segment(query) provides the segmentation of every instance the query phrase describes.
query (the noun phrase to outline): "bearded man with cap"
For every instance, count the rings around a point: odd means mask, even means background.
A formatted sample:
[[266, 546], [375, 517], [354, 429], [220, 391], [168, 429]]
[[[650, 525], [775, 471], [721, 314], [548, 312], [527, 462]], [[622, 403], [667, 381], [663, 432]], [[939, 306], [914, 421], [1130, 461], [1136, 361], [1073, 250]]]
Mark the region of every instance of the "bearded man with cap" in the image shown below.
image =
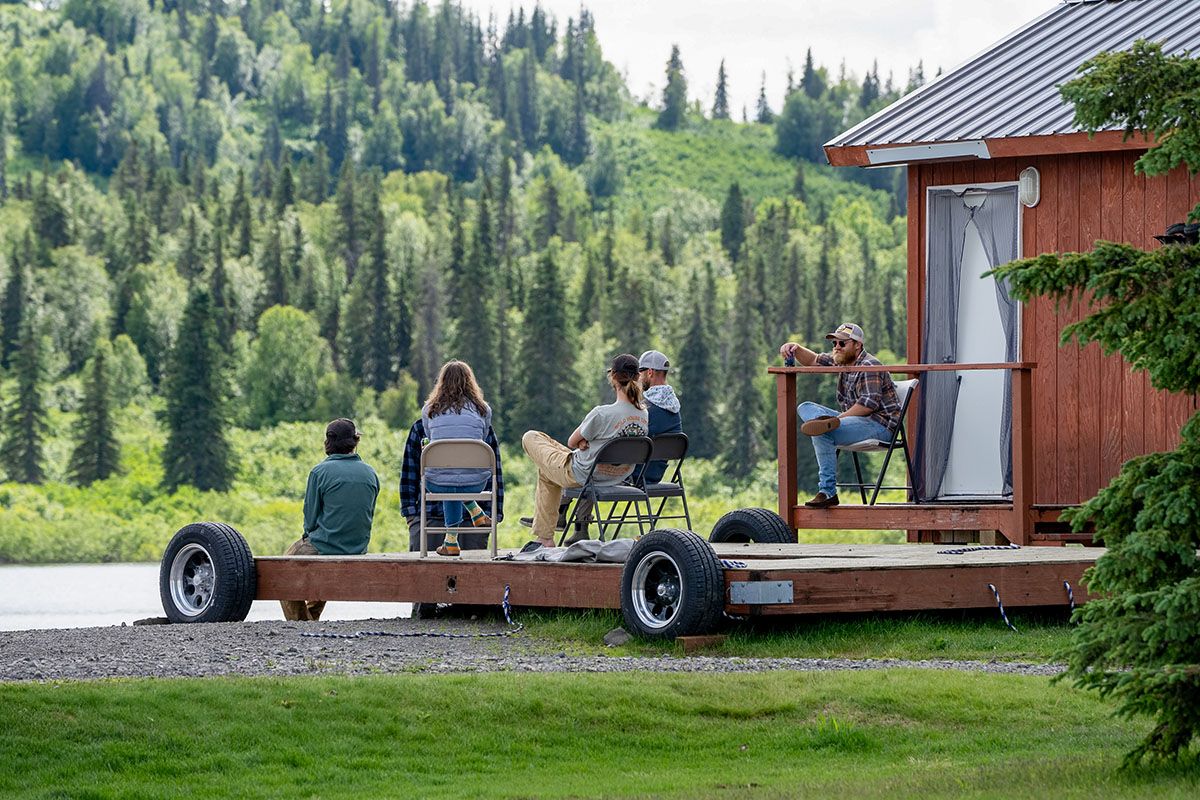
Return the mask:
[[[376, 472], [355, 451], [362, 436], [353, 420], [338, 418], [327, 425], [324, 447], [327, 457], [312, 469], [308, 478], [303, 508], [304, 532], [303, 537], [288, 548], [285, 555], [336, 555], [359, 554], [366, 552], [371, 533], [374, 512], [380, 486]], [[283, 600], [281, 604], [286, 619], [317, 621], [325, 605], [323, 600]]]
[[[643, 353], [639, 359], [639, 379], [643, 387], [649, 418], [649, 435], [652, 439], [659, 434], [683, 433], [680, 410], [681, 406], [673, 388], [666, 382], [670, 367], [668, 358], [660, 351], [651, 350]], [[656, 483], [662, 480], [667, 466], [667, 461], [657, 460], [647, 463], [644, 478], [646, 483]], [[634, 480], [640, 476], [635, 473]]]
[[[801, 432], [812, 437], [819, 473], [818, 492], [805, 506], [816, 508], [825, 508], [838, 505], [836, 477], [837, 447], [872, 439], [887, 440], [900, 421], [901, 406], [891, 376], [884, 372], [847, 372], [838, 374], [837, 397], [840, 412], [812, 402], [803, 402], [796, 409], [802, 421]], [[865, 337], [859, 324], [846, 322], [824, 337], [832, 343], [832, 352], [819, 354], [797, 343], [787, 342], [779, 348], [785, 363], [797, 362], [803, 366], [880, 366], [881, 362], [865, 350]]]

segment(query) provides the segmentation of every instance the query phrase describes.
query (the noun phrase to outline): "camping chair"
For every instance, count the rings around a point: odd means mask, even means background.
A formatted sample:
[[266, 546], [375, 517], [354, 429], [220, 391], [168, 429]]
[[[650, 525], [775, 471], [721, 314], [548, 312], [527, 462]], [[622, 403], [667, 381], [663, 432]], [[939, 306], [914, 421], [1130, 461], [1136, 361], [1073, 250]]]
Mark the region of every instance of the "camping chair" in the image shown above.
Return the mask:
[[[476, 439], [442, 439], [429, 442], [422, 449], [420, 457], [420, 558], [427, 557], [427, 537], [430, 529], [427, 525], [427, 503], [452, 500], [485, 502], [492, 503], [491, 524], [487, 531], [489, 537], [491, 557], [497, 556], [497, 518], [493, 495], [496, 484], [496, 468], [495, 453], [486, 442]], [[491, 471], [489, 488], [479, 492], [433, 493], [427, 491], [426, 471], [431, 468], [455, 468], [486, 469]], [[452, 529], [444, 525], [433, 528], [432, 532], [444, 534]], [[482, 531], [455, 529], [460, 535]]]
[[[653, 448], [650, 461], [660, 461], [675, 462], [675, 467], [670, 479], [642, 485], [649, 499], [661, 499], [658, 508], [651, 513], [651, 530], [655, 528], [660, 520], [685, 520], [686, 529], [691, 530], [690, 514], [682, 479], [681, 468], [688, 449], [688, 437], [682, 433], [670, 433], [653, 437]], [[679, 498], [682, 504], [683, 514], [669, 515], [664, 516], [662, 511], [670, 498]]]
[[[836, 449], [849, 451], [852, 456], [858, 483], [839, 483], [838, 487], [858, 488], [864, 505], [874, 505], [882, 488], [912, 490], [912, 477], [913, 469], [904, 422], [913, 393], [919, 384], [919, 379], [895, 382], [896, 392], [901, 405], [899, 421], [889, 440], [870, 439], [846, 445], [839, 445]], [[904, 457], [908, 482], [905, 486], [884, 486], [883, 483], [892, 453], [899, 446]], [[859, 453], [885, 452], [884, 460], [875, 482], [872, 484], [864, 483]], [[868, 502], [867, 488], [873, 488], [873, 492]]]
[[[609, 485], [596, 485], [593, 480], [596, 467], [602, 464], [606, 465], [641, 466], [643, 470], [651, 457], [653, 446], [652, 439], [641, 437], [617, 437], [604, 444], [600, 449], [581, 487], [565, 489], [563, 496], [565, 500], [575, 500], [559, 540], [560, 547], [576, 523], [586, 525], [593, 521], [598, 525], [600, 541], [604, 541], [607, 528], [615, 525], [614, 538], [618, 535], [622, 526], [630, 520], [629, 509], [634, 508], [632, 520], [637, 522], [640, 536], [645, 532], [644, 524], [652, 521], [649, 498], [642, 487], [625, 484]], [[592, 502], [591, 509], [592, 519], [588, 522], [578, 521], [580, 504], [578, 500], [587, 496]], [[600, 515], [599, 503], [609, 503], [608, 516]], [[624, 507], [617, 517], [617, 507], [623, 503]], [[645, 503], [645, 514], [640, 508]]]

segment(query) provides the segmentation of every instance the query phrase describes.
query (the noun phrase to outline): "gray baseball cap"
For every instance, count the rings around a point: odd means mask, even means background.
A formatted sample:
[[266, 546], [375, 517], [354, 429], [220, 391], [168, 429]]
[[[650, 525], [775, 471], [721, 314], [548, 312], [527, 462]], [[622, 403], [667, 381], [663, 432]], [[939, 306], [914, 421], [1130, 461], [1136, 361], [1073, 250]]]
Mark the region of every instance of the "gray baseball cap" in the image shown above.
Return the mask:
[[858, 325], [854, 323], [847, 322], [842, 324], [833, 332], [826, 335], [826, 340], [853, 340], [863, 344], [864, 336], [862, 328]]
[[640, 369], [649, 369], [659, 371], [668, 371], [670, 366], [669, 361], [662, 352], [654, 350], [644, 352], [640, 357], [638, 365]]

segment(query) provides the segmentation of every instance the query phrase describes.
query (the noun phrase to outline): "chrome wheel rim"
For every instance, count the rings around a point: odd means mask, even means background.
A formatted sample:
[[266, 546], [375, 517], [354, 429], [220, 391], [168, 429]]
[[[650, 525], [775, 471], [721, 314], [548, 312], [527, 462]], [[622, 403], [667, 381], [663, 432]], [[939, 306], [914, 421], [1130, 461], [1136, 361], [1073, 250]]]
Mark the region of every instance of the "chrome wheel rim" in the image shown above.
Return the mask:
[[685, 594], [680, 570], [675, 560], [667, 553], [655, 552], [648, 555], [637, 564], [632, 579], [632, 602], [635, 615], [642, 624], [651, 629], [662, 629], [671, 624], [678, 616], [685, 600]]
[[200, 545], [192, 543], [184, 546], [175, 556], [171, 565], [169, 581], [172, 600], [177, 610], [185, 616], [194, 617], [201, 615], [212, 603], [216, 582], [216, 574], [212, 559], [207, 550]]

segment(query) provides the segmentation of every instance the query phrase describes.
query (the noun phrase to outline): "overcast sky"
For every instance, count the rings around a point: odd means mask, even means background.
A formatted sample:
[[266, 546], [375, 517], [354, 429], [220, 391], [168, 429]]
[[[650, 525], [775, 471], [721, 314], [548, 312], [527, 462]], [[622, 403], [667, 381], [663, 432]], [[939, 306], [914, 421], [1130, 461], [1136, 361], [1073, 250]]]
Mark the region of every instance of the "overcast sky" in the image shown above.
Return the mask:
[[[898, 85], [906, 82], [908, 69], [923, 59], [927, 77], [961, 63], [1011, 31], [1051, 9], [1059, 0], [819, 0], [592, 0], [583, 4], [592, 11], [605, 56], [627, 75], [629, 87], [638, 98], [650, 94], [658, 102], [671, 43], [679, 44], [689, 84], [689, 97], [701, 99], [705, 108], [710, 108], [719, 64], [724, 57], [730, 82], [731, 110], [738, 117], [744, 103], [753, 115], [762, 73], [766, 71], [768, 96], [776, 112], [781, 104], [789, 62], [800, 75], [807, 47], [835, 75], [842, 60], [860, 78], [877, 58], [883, 79], [891, 69]], [[502, 26], [515, 2], [488, 0], [462, 0], [464, 6], [478, 10], [484, 21], [492, 8]], [[569, 17], [578, 17], [579, 0], [542, 0], [542, 7], [557, 17], [561, 34]]]

